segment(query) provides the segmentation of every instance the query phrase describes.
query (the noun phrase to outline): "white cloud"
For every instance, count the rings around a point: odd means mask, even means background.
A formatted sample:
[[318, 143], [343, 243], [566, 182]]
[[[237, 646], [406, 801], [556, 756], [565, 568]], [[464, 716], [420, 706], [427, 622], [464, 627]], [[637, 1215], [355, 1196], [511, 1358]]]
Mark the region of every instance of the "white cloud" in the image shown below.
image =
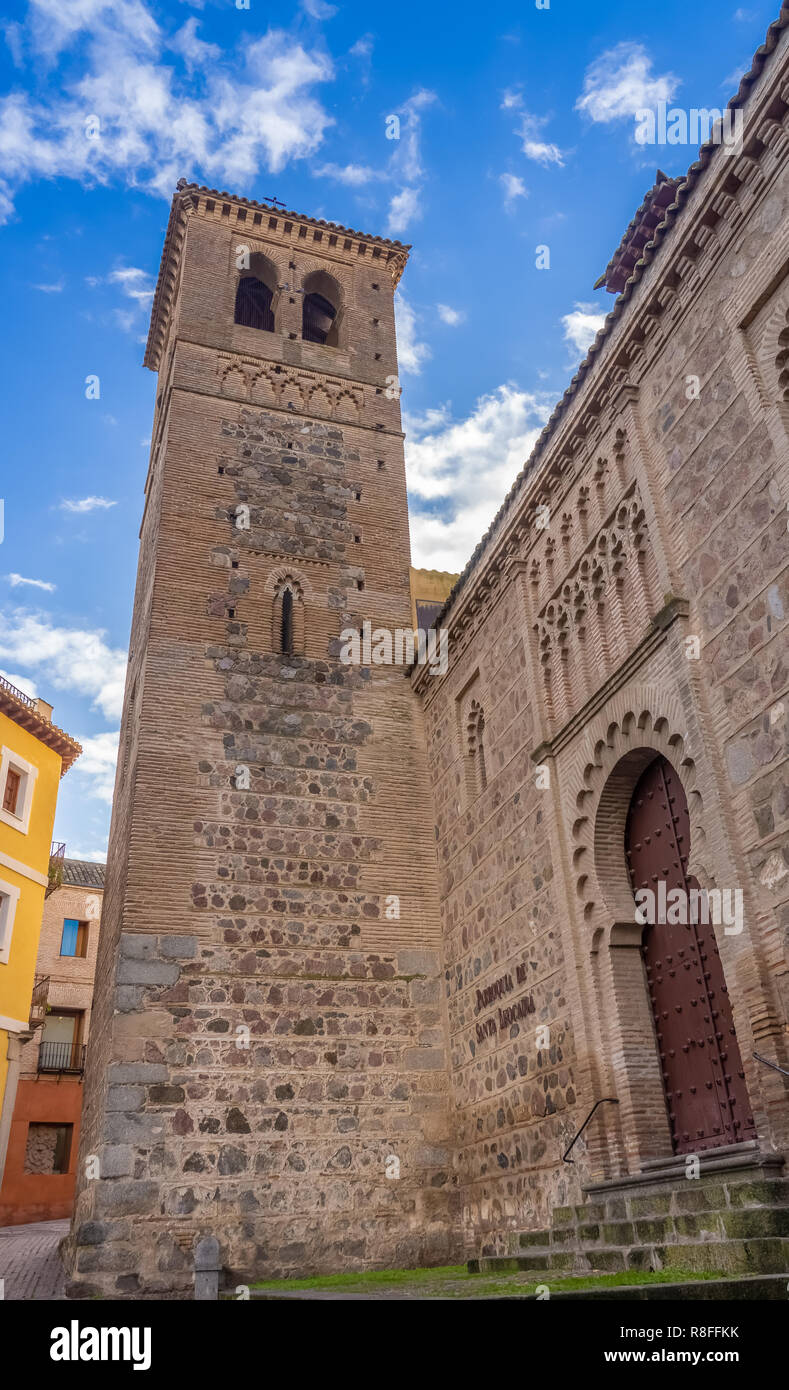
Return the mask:
[[502, 94], [502, 99], [500, 105], [500, 109], [517, 109], [523, 106], [523, 98], [521, 92], [515, 89], [506, 89]]
[[635, 116], [637, 111], [653, 107], [660, 101], [670, 101], [680, 81], [673, 74], [653, 75], [652, 61], [643, 45], [632, 42], [623, 42], [605, 52], [588, 67], [584, 78], [583, 91], [575, 103], [576, 109], [582, 111], [595, 122], [606, 123]]
[[436, 101], [436, 94], [426, 89], [421, 89], [396, 111], [400, 121], [400, 137], [394, 144], [393, 152], [389, 163], [388, 176], [407, 185], [391, 199], [387, 231], [391, 236], [400, 237], [407, 229], [409, 224], [420, 219], [422, 215], [421, 196], [421, 181], [424, 175], [421, 152], [421, 114], [424, 109]]
[[564, 337], [573, 347], [580, 357], [585, 355], [605, 321], [606, 313], [593, 304], [576, 303], [573, 310], [562, 317], [561, 321], [564, 329]]
[[406, 182], [414, 184], [424, 175], [421, 152], [421, 112], [436, 101], [436, 93], [426, 89], [421, 89], [396, 110], [400, 120], [400, 139], [392, 142], [394, 147], [391, 162], [392, 175], [402, 177]]
[[466, 315], [464, 311], [454, 309], [450, 306], [438, 303], [436, 307], [440, 318], [444, 323], [450, 326], [457, 326], [465, 321]]
[[349, 186], [361, 186], [375, 179], [382, 178], [381, 174], [369, 166], [354, 164], [348, 164], [343, 166], [330, 162], [315, 168], [312, 172], [314, 176], [332, 178], [339, 182]]
[[394, 237], [400, 237], [406, 232], [410, 223], [421, 219], [422, 213], [420, 202], [421, 189], [405, 188], [391, 199], [387, 228], [389, 234]]
[[2, 612], [0, 627], [0, 660], [34, 671], [44, 689], [66, 690], [89, 697], [108, 719], [120, 718], [127, 660], [125, 651], [107, 646], [104, 630], [57, 627], [48, 616], [20, 609]]
[[[289, 161], [314, 154], [332, 120], [312, 90], [333, 77], [332, 63], [322, 51], [310, 50], [279, 29], [250, 42], [245, 28], [235, 48], [219, 54], [196, 37], [196, 20], [190, 19], [169, 42], [141, 0], [33, 0], [30, 30], [36, 81], [31, 93], [15, 90], [0, 100], [0, 216], [9, 218], [15, 189], [32, 179], [66, 177], [87, 185], [119, 181], [170, 198], [177, 178], [184, 173], [221, 186], [249, 187], [260, 171], [279, 172]], [[69, 52], [67, 75], [53, 74], [52, 65], [66, 48]], [[163, 61], [168, 46], [181, 54], [187, 71]], [[99, 119], [98, 138], [88, 138], [87, 123], [93, 115]]]
[[399, 291], [394, 299], [398, 362], [400, 371], [416, 375], [420, 374], [424, 363], [431, 358], [432, 353], [428, 345], [417, 339], [417, 315], [412, 307]]
[[406, 417], [406, 460], [410, 505], [410, 526], [415, 565], [455, 572], [461, 570], [498, 510], [512, 482], [527, 459], [550, 412], [552, 399], [544, 394], [527, 393], [508, 383], [479, 399], [470, 415], [462, 421], [453, 420], [448, 406], [431, 410], [419, 417]]
[[144, 308], [149, 306], [153, 298], [154, 291], [148, 273], [140, 268], [128, 267], [123, 267], [110, 273], [108, 277], [109, 281], [120, 285], [123, 293]]
[[373, 48], [373, 35], [366, 34], [356, 41], [349, 50], [349, 55], [366, 59], [371, 56]]
[[511, 208], [516, 200], [520, 197], [528, 196], [528, 191], [522, 179], [510, 173], [503, 173], [499, 176], [499, 180], [504, 190], [504, 202], [505, 208]]
[[525, 112], [516, 133], [522, 141], [521, 147], [524, 154], [530, 159], [546, 167], [554, 164], [563, 167], [564, 163], [564, 155], [561, 149], [554, 143], [546, 142], [540, 138], [540, 132], [547, 123], [547, 117], [541, 118]]
[[324, 21], [333, 17], [337, 12], [337, 7], [326, 2], [326, 0], [302, 0], [302, 6], [306, 13], [317, 20]]
[[59, 505], [60, 509], [69, 513], [82, 514], [101, 509], [108, 509], [117, 505], [116, 501], [97, 496], [89, 496], [81, 499], [63, 499]]
[[756, 13], [741, 7], [734, 12], [733, 18], [735, 22], [753, 22], [756, 18]]
[[221, 49], [217, 46], [199, 39], [196, 32], [198, 24], [196, 17], [191, 17], [176, 33], [168, 43], [168, 47], [182, 55], [190, 71], [208, 62], [214, 62], [221, 56]]
[[[88, 794], [111, 805], [112, 801], [119, 742], [119, 730], [85, 736], [76, 736], [83, 749], [82, 754], [74, 765], [74, 772], [89, 779], [91, 784]], [[74, 853], [73, 857], [88, 857]]]
[[64, 285], [63, 280], [55, 283], [45, 283], [33, 284], [31, 287], [35, 290], [48, 294], [62, 292]]
[[105, 29], [147, 48], [155, 47], [160, 32], [156, 22], [141, 0], [30, 0], [32, 40], [37, 49], [51, 59], [63, 49], [71, 46], [81, 32]]
[[[67, 845], [68, 857], [85, 862], [105, 863], [107, 858], [107, 844], [106, 841], [104, 847], [99, 849], [83, 850], [70, 844]], [[75, 765], [75, 769], [79, 769], [79, 761]]]
[[7, 581], [15, 588], [22, 586], [31, 586], [49, 592], [54, 592], [57, 587], [53, 583], [32, 578], [27, 578], [17, 573], [11, 573], [6, 576]]
[[17, 68], [23, 67], [23, 26], [17, 22], [9, 22], [2, 27], [3, 34], [14, 64]]

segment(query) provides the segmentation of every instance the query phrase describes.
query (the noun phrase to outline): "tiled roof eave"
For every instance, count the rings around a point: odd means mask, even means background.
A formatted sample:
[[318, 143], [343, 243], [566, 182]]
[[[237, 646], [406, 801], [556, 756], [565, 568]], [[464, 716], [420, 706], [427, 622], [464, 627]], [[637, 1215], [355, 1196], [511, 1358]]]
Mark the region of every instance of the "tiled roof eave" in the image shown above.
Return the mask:
[[61, 756], [61, 777], [70, 768], [83, 751], [81, 745], [63, 730], [54, 725], [35, 710], [17, 700], [0, 685], [0, 710], [15, 722], [45, 745]]

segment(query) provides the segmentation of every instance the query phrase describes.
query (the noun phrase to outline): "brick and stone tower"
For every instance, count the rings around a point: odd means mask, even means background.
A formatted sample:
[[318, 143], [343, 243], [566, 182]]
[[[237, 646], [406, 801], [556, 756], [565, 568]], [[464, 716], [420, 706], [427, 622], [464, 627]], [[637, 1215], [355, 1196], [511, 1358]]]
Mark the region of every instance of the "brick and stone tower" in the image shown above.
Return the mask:
[[342, 665], [339, 636], [344, 627], [410, 628], [409, 547], [393, 306], [408, 247], [181, 182], [174, 197], [153, 308], [146, 364], [159, 374], [111, 836], [75, 1216], [69, 1245], [74, 1295], [190, 1287], [195, 1237], [216, 1234], [230, 1278], [442, 1261], [452, 1254], [451, 1187], [434, 836], [420, 709], [402, 667]]

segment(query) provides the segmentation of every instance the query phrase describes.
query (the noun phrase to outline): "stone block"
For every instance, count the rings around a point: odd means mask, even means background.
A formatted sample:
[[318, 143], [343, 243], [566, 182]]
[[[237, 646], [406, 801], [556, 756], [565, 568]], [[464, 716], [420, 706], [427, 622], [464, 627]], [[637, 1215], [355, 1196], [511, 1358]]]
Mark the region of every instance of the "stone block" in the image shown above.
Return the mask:
[[113, 1178], [129, 1176], [133, 1170], [134, 1157], [132, 1148], [128, 1145], [105, 1146], [100, 1158], [100, 1174], [102, 1178]]
[[143, 1085], [158, 1082], [168, 1081], [169, 1075], [169, 1068], [163, 1064], [157, 1063], [137, 1062], [113, 1064], [108, 1069], [108, 1077], [111, 1084], [121, 1084], [138, 1083]]
[[180, 976], [180, 966], [158, 960], [132, 958], [122, 960], [119, 964], [116, 977], [117, 985], [172, 986]]
[[625, 1221], [605, 1222], [602, 1227], [602, 1239], [608, 1246], [630, 1246], [636, 1243], [635, 1229], [632, 1223]]
[[676, 1189], [674, 1196], [675, 1209], [681, 1213], [688, 1213], [706, 1211], [719, 1211], [726, 1207], [726, 1192], [722, 1185], [701, 1185], [693, 1180], [688, 1180]]
[[404, 949], [397, 952], [397, 966], [398, 974], [402, 976], [414, 976], [421, 975], [429, 977], [437, 976], [439, 969], [439, 958], [437, 952], [413, 949]]
[[632, 1218], [667, 1216], [671, 1210], [672, 1194], [668, 1193], [653, 1193], [640, 1196], [632, 1196], [629, 1201], [629, 1213]]
[[96, 1196], [96, 1209], [101, 1212], [110, 1212], [114, 1214], [143, 1215], [150, 1211], [154, 1206], [158, 1207], [159, 1184], [150, 1180], [120, 1180], [99, 1183]]
[[187, 960], [194, 959], [197, 954], [198, 940], [195, 936], [184, 934], [182, 935], [164, 935], [160, 937], [160, 953], [163, 958], [175, 960]]
[[404, 1054], [403, 1063], [405, 1071], [437, 1071], [442, 1070], [445, 1064], [445, 1055], [443, 1049], [433, 1048], [407, 1048]]
[[106, 1110], [113, 1111], [133, 1112], [141, 1109], [145, 1098], [145, 1092], [143, 1087], [135, 1085], [112, 1085], [108, 1088], [106, 1100]]

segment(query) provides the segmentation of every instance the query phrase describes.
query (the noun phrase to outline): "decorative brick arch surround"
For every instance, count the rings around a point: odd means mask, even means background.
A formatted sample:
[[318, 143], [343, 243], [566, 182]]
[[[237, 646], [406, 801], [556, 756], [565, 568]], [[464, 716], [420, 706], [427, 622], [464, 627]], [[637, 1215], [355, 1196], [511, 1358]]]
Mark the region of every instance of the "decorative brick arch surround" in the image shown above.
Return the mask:
[[623, 925], [633, 918], [633, 899], [627, 872], [624, 849], [625, 824], [633, 790], [644, 768], [660, 753], [674, 766], [686, 792], [691, 822], [691, 863], [701, 882], [708, 877], [701, 862], [705, 833], [702, 820], [703, 801], [697, 786], [696, 764], [686, 751], [685, 738], [666, 717], [654, 717], [649, 708], [634, 706], [617, 721], [609, 723], [604, 735], [595, 742], [593, 759], [583, 768], [583, 784], [575, 798], [577, 817], [572, 827], [575, 886], [585, 922], [594, 922], [598, 905], [612, 924], [612, 932], [621, 937]]
[[606, 1178], [639, 1171], [645, 1160], [670, 1156], [672, 1147], [641, 949], [643, 927], [637, 923], [625, 856], [625, 825], [634, 788], [642, 772], [656, 756], [663, 755], [676, 770], [687, 796], [691, 825], [691, 867], [702, 886], [712, 886], [714, 880], [704, 863], [705, 833], [699, 771], [689, 751], [680, 701], [676, 695], [648, 687], [623, 691], [606, 714], [590, 726], [583, 746], [592, 753], [583, 761], [580, 749], [565, 805], [572, 818], [571, 831], [573, 883], [581, 926], [581, 972], [591, 983], [592, 1030], [598, 1041], [600, 1093], [617, 1096], [620, 1106], [609, 1108], [588, 1141], [591, 1169]]

